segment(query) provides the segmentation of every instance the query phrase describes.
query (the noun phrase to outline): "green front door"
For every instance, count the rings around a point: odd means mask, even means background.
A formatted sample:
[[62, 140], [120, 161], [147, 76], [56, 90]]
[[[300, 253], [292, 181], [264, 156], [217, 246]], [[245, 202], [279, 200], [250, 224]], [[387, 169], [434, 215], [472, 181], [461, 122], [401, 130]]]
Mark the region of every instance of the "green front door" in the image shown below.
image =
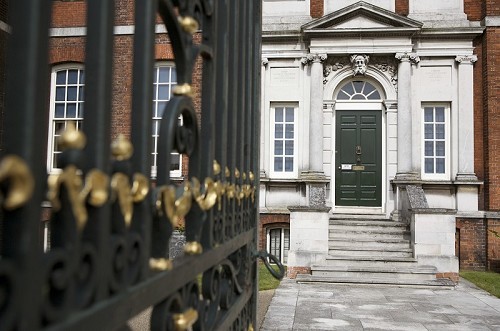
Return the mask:
[[381, 207], [382, 185], [382, 156], [381, 111], [369, 111], [353, 110], [345, 111], [336, 111], [336, 137], [335, 170], [335, 202], [337, 206], [358, 206]]

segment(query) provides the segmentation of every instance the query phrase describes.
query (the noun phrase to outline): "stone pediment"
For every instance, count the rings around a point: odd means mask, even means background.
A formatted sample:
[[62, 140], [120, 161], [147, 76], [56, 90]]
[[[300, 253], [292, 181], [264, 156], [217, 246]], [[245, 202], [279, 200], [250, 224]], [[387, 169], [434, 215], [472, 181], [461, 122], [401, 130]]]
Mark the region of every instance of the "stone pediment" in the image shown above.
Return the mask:
[[365, 32], [406, 33], [411, 33], [422, 28], [423, 23], [397, 14], [393, 12], [368, 3], [363, 1], [360, 1], [356, 3], [312, 21], [302, 26], [302, 31], [306, 34], [330, 33]]

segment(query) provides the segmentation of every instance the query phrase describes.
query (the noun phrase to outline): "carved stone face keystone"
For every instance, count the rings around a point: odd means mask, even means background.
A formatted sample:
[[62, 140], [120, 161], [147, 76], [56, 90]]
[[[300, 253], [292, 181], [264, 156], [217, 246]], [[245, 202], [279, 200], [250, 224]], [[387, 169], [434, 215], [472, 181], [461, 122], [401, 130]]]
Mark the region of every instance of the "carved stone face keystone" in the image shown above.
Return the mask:
[[358, 55], [356, 54], [351, 56], [351, 61], [353, 69], [353, 74], [354, 76], [359, 75], [365, 75], [366, 71], [367, 71], [367, 67], [369, 60], [369, 56], [367, 55]]

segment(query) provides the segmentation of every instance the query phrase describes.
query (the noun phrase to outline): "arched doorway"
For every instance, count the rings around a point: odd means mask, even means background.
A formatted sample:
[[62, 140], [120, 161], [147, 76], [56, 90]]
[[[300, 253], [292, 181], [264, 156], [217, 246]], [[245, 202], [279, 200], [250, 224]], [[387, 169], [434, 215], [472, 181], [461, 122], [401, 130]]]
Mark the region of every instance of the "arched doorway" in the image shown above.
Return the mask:
[[382, 201], [382, 95], [375, 85], [365, 80], [350, 80], [338, 89], [335, 98], [336, 102], [335, 153], [335, 206], [364, 207], [381, 207]]

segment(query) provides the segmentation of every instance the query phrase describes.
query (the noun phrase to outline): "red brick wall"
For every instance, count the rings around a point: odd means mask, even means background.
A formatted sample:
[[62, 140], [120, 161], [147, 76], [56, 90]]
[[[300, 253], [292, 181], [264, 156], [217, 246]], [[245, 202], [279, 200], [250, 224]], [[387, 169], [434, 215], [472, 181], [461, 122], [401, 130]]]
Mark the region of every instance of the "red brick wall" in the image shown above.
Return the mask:
[[86, 18], [86, 1], [53, 1], [52, 22], [51, 27], [78, 27], [85, 26]]
[[407, 16], [409, 12], [409, 0], [396, 0], [395, 5], [395, 11], [397, 14]]
[[289, 227], [290, 221], [290, 214], [260, 214], [259, 237], [259, 249], [266, 249], [266, 230], [273, 227]]
[[324, 0], [310, 0], [310, 14], [312, 18], [319, 18], [323, 16], [324, 14]]
[[457, 225], [458, 250], [455, 254], [459, 257], [460, 269], [467, 270], [485, 270], [487, 258], [486, 253], [486, 221], [482, 219], [457, 219], [456, 227]]
[[500, 28], [487, 28], [484, 34], [482, 51], [483, 87], [484, 126], [483, 130], [484, 136], [484, 145], [487, 146], [484, 153], [485, 165], [485, 171], [484, 178], [486, 183], [484, 192], [485, 196], [485, 208], [488, 210], [500, 210], [500, 111], [499, 107], [500, 95], [500, 32]]
[[500, 14], [500, 1], [498, 0], [484, 0], [484, 14], [487, 16], [499, 16]]
[[487, 224], [487, 228], [488, 232], [487, 236], [488, 254], [488, 260], [487, 264], [488, 270], [494, 271], [496, 272], [500, 272], [500, 238], [496, 236], [490, 231], [494, 231], [500, 235], [500, 220], [493, 220], [489, 219]]
[[464, 10], [467, 15], [467, 18], [470, 20], [477, 21], [482, 19], [482, 4], [483, 0], [464, 0]]

